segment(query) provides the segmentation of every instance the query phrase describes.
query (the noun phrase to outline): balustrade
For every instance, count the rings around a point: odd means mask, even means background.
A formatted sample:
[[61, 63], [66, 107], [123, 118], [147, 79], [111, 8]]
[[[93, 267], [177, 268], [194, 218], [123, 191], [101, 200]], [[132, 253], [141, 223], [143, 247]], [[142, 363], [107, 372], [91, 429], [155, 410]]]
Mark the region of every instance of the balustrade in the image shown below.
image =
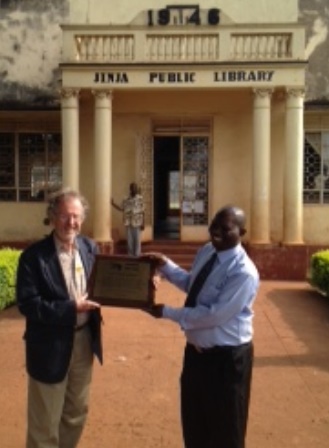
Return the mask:
[[191, 28], [175, 27], [175, 29], [130, 27], [110, 27], [87, 25], [76, 26], [63, 25], [63, 63], [119, 63], [176, 62], [208, 62], [233, 61], [277, 61], [304, 60], [304, 29], [300, 26], [276, 26], [272, 25], [268, 28], [257, 29], [250, 27], [218, 27], [217, 29], [206, 27]]

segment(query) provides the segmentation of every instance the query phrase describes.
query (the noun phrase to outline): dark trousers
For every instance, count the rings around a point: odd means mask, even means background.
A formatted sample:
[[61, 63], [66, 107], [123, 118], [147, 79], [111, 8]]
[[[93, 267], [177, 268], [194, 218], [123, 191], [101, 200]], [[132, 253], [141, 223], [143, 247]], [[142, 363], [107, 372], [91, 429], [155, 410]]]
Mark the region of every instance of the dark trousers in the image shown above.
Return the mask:
[[185, 448], [244, 448], [248, 414], [253, 358], [253, 344], [249, 343], [236, 347], [217, 347], [208, 352], [200, 353], [192, 345], [187, 344], [185, 351], [183, 367], [181, 378], [181, 413], [183, 433]]

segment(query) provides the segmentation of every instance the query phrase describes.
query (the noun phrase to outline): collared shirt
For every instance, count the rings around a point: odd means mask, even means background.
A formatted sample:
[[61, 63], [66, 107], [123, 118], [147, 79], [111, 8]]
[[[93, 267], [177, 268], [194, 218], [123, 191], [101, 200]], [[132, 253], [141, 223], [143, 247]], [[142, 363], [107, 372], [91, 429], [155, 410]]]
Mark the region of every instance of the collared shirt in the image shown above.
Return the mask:
[[[163, 317], [178, 323], [185, 332], [187, 341], [196, 346], [203, 348], [208, 348], [218, 345], [229, 345], [236, 346], [251, 341], [253, 334], [252, 322], [254, 313], [252, 307], [259, 285], [259, 274], [254, 264], [240, 244], [231, 249], [219, 252], [213, 268], [199, 294], [194, 308], [173, 308], [166, 305], [163, 310]], [[211, 256], [215, 250], [212, 244], [208, 242], [198, 253], [190, 273], [181, 268], [170, 260], [161, 269], [162, 274], [172, 283], [187, 293], [193, 281], [202, 266]]]
[[143, 198], [139, 193], [134, 196], [130, 196], [125, 199], [122, 203], [123, 215], [124, 226], [141, 227], [144, 222], [144, 208], [145, 210]]
[[[73, 247], [72, 251], [68, 251], [54, 235], [54, 238], [56, 249], [62, 270], [69, 295], [71, 300], [76, 300], [81, 298], [86, 292], [86, 276], [84, 267], [78, 250], [76, 246]], [[89, 318], [89, 312], [77, 313], [77, 326], [80, 326], [87, 322]]]

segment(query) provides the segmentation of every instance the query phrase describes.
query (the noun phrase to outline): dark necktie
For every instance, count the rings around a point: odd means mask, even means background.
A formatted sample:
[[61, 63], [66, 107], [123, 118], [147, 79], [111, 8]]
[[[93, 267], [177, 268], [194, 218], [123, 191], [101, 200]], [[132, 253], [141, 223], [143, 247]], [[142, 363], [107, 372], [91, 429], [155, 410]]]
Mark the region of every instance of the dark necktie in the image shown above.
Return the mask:
[[215, 252], [206, 262], [201, 268], [194, 280], [185, 301], [185, 307], [195, 307], [196, 303], [196, 299], [200, 291], [212, 269], [212, 268], [217, 257], [217, 252]]

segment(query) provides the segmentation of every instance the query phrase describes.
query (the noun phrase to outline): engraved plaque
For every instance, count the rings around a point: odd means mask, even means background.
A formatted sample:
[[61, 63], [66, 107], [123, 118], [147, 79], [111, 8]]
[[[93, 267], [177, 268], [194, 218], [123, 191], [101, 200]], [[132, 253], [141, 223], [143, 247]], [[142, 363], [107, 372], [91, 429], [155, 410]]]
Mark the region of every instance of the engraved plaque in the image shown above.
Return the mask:
[[154, 263], [148, 259], [128, 256], [106, 255], [97, 255], [90, 280], [88, 289], [90, 299], [106, 306], [131, 307], [134, 308], [146, 308], [150, 307], [154, 304], [155, 290], [153, 283], [153, 276], [155, 272]]

